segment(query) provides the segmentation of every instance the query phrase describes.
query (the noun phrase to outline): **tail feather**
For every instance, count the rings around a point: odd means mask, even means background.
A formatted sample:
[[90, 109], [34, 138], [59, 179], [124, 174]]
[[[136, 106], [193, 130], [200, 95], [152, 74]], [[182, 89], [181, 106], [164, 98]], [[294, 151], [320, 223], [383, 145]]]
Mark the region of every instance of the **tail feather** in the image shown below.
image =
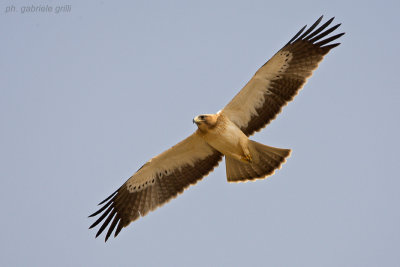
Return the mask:
[[254, 141], [249, 140], [249, 148], [253, 163], [247, 163], [240, 161], [226, 155], [226, 170], [228, 182], [244, 182], [249, 180], [262, 179], [274, 174], [275, 170], [281, 167], [281, 166], [286, 160], [286, 158], [290, 156], [291, 150], [289, 149], [284, 149], [267, 146]]

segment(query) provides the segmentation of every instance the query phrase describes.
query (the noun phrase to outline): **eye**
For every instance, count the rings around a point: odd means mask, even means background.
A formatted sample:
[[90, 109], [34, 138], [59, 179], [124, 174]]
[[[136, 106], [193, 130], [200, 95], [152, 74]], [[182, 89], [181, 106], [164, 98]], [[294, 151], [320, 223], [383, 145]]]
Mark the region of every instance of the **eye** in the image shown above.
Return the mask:
[[202, 120], [204, 120], [205, 116], [203, 115], [202, 115], [198, 117]]

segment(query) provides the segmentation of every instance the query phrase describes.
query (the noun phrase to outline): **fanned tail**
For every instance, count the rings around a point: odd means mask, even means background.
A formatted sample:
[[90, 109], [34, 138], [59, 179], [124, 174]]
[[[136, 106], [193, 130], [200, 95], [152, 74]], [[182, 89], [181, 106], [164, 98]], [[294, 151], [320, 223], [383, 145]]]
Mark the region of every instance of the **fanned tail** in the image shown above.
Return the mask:
[[226, 170], [227, 178], [228, 182], [243, 182], [251, 180], [259, 179], [263, 179], [268, 176], [273, 175], [276, 169], [280, 168], [282, 164], [286, 161], [286, 158], [290, 156], [291, 150], [289, 149], [284, 149], [267, 146], [251, 140], [249, 140], [249, 148], [253, 161], [249, 163], [242, 162], [233, 158], [226, 156]]

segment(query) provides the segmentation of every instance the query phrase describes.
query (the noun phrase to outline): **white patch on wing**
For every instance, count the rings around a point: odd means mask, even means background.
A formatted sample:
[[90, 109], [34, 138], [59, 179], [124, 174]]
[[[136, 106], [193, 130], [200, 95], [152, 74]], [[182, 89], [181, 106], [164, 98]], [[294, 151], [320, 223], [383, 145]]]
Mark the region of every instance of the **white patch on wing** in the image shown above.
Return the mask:
[[282, 78], [279, 76], [286, 71], [293, 57], [292, 53], [288, 51], [280, 51], [272, 57], [266, 64], [259, 69], [253, 77], [237, 95], [232, 100], [223, 110], [224, 115], [226, 116], [239, 127], [247, 127], [248, 124], [252, 117], [259, 115], [255, 109], [262, 107], [265, 101], [264, 94], [270, 95], [274, 93], [269, 90], [271, 81]]
[[187, 165], [194, 167], [196, 162], [209, 156], [215, 152], [203, 139], [196, 134], [192, 134], [191, 136], [157, 156], [150, 160], [127, 181], [127, 187], [130, 192], [140, 191], [150, 185], [154, 184], [157, 178], [162, 179], [162, 178], [171, 174], [176, 170], [180, 170]]
[[270, 80], [279, 79], [276, 76], [280, 74], [285, 72], [289, 66], [289, 64], [293, 57], [292, 53], [288, 51], [280, 51], [274, 55], [266, 64], [257, 71], [254, 77]]

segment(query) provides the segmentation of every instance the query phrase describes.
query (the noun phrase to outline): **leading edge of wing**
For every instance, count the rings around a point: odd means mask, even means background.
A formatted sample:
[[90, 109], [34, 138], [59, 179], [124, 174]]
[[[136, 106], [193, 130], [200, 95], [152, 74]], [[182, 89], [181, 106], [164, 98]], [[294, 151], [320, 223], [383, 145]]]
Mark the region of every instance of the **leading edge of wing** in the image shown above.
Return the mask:
[[[196, 183], [211, 172], [219, 163], [222, 159], [222, 154], [208, 146], [202, 139], [196, 138], [192, 135], [176, 145], [149, 161], [143, 166], [125, 183], [116, 191], [98, 205], [104, 205], [98, 210], [89, 216], [90, 218], [102, 214], [89, 228], [90, 229], [102, 223], [95, 237], [97, 237], [109, 226], [105, 239], [106, 242], [116, 227], [114, 238], [118, 235], [122, 229], [127, 226], [133, 221], [153, 210], [165, 204], [182, 192], [191, 185]], [[195, 151], [201, 155], [191, 162], [184, 160]], [[174, 161], [182, 162], [180, 164], [174, 165], [172, 169], [168, 168], [169, 162], [165, 161], [170, 157]]]

